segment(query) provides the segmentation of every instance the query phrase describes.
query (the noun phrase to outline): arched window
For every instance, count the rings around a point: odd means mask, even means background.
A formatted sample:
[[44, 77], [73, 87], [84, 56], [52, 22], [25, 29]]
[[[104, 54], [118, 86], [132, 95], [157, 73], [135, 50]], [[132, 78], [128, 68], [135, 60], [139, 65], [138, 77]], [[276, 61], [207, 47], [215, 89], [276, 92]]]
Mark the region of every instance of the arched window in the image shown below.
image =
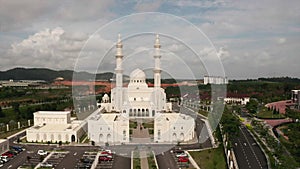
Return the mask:
[[45, 142], [47, 140], [47, 136], [48, 135], [44, 134], [43, 139]]

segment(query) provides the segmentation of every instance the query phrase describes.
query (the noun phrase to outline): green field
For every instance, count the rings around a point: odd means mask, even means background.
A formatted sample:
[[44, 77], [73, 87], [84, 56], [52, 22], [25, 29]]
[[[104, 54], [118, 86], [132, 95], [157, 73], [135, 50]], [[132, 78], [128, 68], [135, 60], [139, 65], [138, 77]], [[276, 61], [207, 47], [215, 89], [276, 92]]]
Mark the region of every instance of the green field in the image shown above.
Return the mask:
[[258, 114], [257, 112], [257, 117], [260, 118], [273, 118], [277, 119], [281, 118], [285, 118], [285, 116], [281, 114], [273, 114], [273, 111], [271, 110], [266, 109], [268, 108], [263, 108]]
[[196, 162], [201, 169], [227, 169], [226, 163], [224, 155], [224, 151], [222, 146], [219, 146], [219, 147], [215, 149], [211, 149], [202, 151], [191, 151], [189, 152], [190, 154]]

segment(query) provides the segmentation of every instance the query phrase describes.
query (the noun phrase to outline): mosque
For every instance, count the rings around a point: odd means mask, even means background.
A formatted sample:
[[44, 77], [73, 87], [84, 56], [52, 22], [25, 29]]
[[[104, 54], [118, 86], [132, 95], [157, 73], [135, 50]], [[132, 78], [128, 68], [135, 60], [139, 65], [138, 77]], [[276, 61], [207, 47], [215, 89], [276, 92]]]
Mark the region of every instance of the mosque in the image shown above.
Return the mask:
[[147, 86], [145, 73], [140, 69], [134, 69], [130, 75], [130, 80], [128, 86], [124, 88], [123, 81], [123, 55], [122, 50], [123, 46], [120, 35], [119, 35], [116, 47], [116, 66], [115, 70], [116, 80], [116, 85], [111, 91], [111, 98], [106, 94], [104, 95], [100, 104], [100, 108], [88, 119], [88, 135], [89, 139], [97, 144], [102, 144], [106, 143], [115, 144], [122, 144], [132, 142], [132, 133], [130, 127], [130, 122], [135, 121], [139, 123], [146, 121], [153, 121], [153, 134], [149, 140], [150, 142], [157, 143], [169, 143], [186, 142], [195, 138], [195, 121], [192, 117], [180, 113], [172, 112], [172, 104], [167, 102], [165, 90], [161, 86], [161, 77], [160, 58], [161, 60], [160, 48], [161, 48], [159, 35], [156, 35], [154, 46], [155, 51], [154, 56], [154, 70], [153, 68], [154, 84], [153, 88]]

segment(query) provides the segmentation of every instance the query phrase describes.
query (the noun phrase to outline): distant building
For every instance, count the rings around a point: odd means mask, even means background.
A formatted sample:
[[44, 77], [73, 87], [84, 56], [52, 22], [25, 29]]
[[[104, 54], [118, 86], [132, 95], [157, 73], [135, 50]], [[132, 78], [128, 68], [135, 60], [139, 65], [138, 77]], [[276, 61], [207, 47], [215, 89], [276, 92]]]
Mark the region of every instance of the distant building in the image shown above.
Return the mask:
[[8, 139], [0, 139], [0, 154], [2, 154], [9, 150], [9, 143]]
[[245, 105], [250, 101], [250, 97], [226, 97], [224, 100], [225, 103], [228, 104], [234, 104], [232, 103], [236, 104]]
[[39, 111], [34, 113], [34, 126], [33, 126], [26, 130], [26, 133], [27, 141], [32, 142], [46, 142], [50, 141], [51, 142], [60, 142], [58, 141], [67, 142], [78, 142], [81, 136], [85, 134], [84, 128], [86, 124], [84, 122], [72, 119], [70, 111]]
[[291, 98], [292, 102], [295, 104], [295, 108], [300, 109], [300, 90], [292, 90], [291, 93], [292, 91]]
[[19, 80], [15, 81], [11, 79], [10, 80], [0, 81], [0, 86], [5, 87], [33, 87], [38, 86], [45, 83], [45, 81], [41, 80]]
[[228, 80], [227, 77], [217, 76], [204, 76], [204, 83], [205, 85], [210, 84], [228, 84]]

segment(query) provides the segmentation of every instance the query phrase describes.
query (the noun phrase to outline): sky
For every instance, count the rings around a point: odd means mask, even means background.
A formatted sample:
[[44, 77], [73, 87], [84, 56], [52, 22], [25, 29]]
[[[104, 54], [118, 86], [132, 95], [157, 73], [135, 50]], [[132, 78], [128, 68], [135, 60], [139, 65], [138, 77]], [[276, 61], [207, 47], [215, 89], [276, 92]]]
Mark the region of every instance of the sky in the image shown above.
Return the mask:
[[146, 0], [142, 1], [128, 0], [92, 0], [86, 1], [72, 0], [53, 0], [49, 1], [31, 0], [0, 0], [0, 70], [2, 71], [17, 67], [38, 67], [59, 70], [81, 70], [93, 72], [114, 71], [114, 58], [115, 52], [114, 47], [118, 33], [122, 33], [124, 49], [124, 70], [128, 75], [133, 69], [142, 66], [145, 71], [151, 72], [154, 52], [153, 47], [156, 33], [160, 34], [161, 40], [162, 69], [170, 76], [201, 78], [205, 75], [224, 75], [231, 79], [243, 79], [263, 77], [276, 77], [287, 76], [300, 78], [300, 58], [299, 54], [300, 44], [300, 1], [296, 0], [285, 1], [279, 0], [254, 0], [250, 1], [222, 0], [188, 0], [176, 1], [172, 0], [154, 1]]

